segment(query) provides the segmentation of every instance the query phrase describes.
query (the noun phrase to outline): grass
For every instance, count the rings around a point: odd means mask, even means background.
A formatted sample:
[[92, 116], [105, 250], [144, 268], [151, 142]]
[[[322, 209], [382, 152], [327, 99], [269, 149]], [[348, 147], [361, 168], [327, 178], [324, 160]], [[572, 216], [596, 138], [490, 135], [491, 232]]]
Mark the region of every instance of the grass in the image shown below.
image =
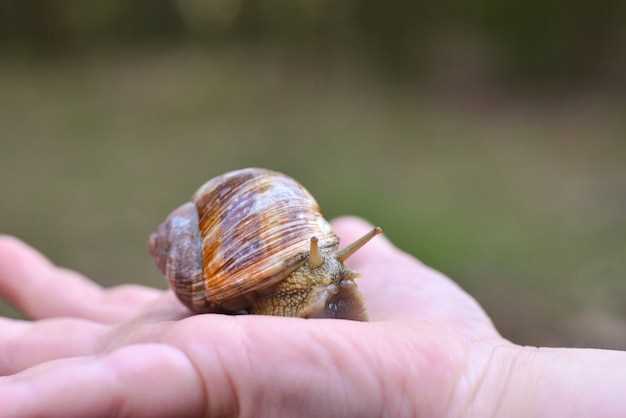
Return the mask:
[[526, 344], [574, 344], [626, 348], [626, 176], [626, 125], [622, 106], [592, 96], [577, 100], [442, 100], [414, 85], [387, 84], [352, 62], [316, 63], [313, 59], [274, 51], [187, 50], [110, 52], [66, 60], [26, 62], [4, 57], [0, 65], [0, 192], [0, 232], [18, 235], [61, 264], [74, 268], [108, 286], [129, 281], [162, 287], [166, 286], [146, 253], [146, 236], [171, 209], [187, 199], [203, 181], [228, 170], [248, 166], [265, 166], [286, 172], [308, 186], [330, 218], [350, 212], [380, 225], [397, 245], [453, 277], [482, 303], [504, 335]]

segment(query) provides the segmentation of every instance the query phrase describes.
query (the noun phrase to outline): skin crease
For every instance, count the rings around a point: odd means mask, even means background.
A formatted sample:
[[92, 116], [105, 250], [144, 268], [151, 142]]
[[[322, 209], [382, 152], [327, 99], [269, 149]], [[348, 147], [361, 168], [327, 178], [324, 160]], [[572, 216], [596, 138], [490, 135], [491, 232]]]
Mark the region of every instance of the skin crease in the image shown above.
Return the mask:
[[[625, 408], [620, 392], [626, 382], [626, 374], [616, 364], [626, 365], [625, 353], [594, 350], [541, 349], [516, 346], [500, 337], [487, 316], [475, 301], [450, 280], [393, 247], [384, 237], [377, 237], [349, 260], [347, 266], [363, 275], [359, 282], [372, 323], [252, 316], [190, 315], [171, 293], [132, 285], [104, 289], [74, 272], [55, 267], [39, 253], [12, 237], [1, 237], [0, 242], [0, 297], [26, 314], [32, 322], [0, 318], [0, 416], [5, 417], [194, 417], [485, 417], [624, 416]], [[341, 218], [332, 226], [344, 242], [351, 242], [372, 227], [357, 218]]]

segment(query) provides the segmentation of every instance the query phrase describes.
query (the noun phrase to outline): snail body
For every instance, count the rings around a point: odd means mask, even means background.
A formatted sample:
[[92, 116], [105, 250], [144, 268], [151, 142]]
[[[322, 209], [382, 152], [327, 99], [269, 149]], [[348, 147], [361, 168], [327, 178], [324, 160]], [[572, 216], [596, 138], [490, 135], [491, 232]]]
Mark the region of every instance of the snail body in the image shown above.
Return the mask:
[[367, 321], [365, 306], [354, 281], [358, 274], [347, 269], [342, 262], [381, 230], [377, 228], [344, 249], [338, 250], [339, 242], [330, 225], [323, 217], [316, 201], [304, 187], [286, 175], [265, 169], [251, 168], [230, 172], [212, 179], [198, 189], [191, 200], [174, 210], [149, 238], [150, 251], [158, 268], [167, 278], [178, 299], [194, 312], [245, 313], [303, 317], [341, 318]]

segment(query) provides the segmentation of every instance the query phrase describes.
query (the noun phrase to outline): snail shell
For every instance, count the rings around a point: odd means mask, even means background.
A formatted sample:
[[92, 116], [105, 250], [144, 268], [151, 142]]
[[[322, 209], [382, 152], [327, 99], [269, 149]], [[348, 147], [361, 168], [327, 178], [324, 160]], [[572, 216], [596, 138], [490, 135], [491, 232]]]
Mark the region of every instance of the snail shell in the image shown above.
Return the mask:
[[194, 312], [253, 313], [308, 317], [341, 317], [364, 320], [366, 316], [364, 306], [353, 280], [356, 274], [343, 267], [343, 260], [381, 230], [377, 228], [353, 246], [338, 252], [338, 238], [322, 215], [318, 204], [305, 188], [286, 175], [265, 169], [250, 168], [230, 172], [212, 179], [199, 188], [193, 196], [192, 200], [175, 209], [150, 237], [150, 250], [159, 269], [168, 279], [179, 300]]

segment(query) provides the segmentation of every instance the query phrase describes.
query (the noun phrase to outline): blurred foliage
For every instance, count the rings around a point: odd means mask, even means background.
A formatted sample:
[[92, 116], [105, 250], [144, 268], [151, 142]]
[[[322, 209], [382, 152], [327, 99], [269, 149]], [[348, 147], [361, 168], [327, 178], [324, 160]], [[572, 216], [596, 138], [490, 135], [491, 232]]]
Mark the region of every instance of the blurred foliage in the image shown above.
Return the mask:
[[346, 0], [339, 2], [327, 0], [110, 0], [103, 2], [87, 2], [80, 0], [11, 0], [0, 3], [0, 37], [6, 44], [28, 51], [66, 52], [106, 45], [169, 41], [177, 43], [237, 41], [257, 45], [266, 43], [288, 45], [330, 53], [348, 48], [363, 54], [371, 61], [400, 74], [412, 77], [425, 71], [443, 47], [440, 40], [452, 34], [460, 41], [485, 45], [492, 51], [498, 75], [502, 80], [578, 80], [587, 76], [624, 78], [626, 39], [626, 3], [620, 0], [601, 0], [594, 2], [551, 0], [508, 1], [482, 0], [465, 3], [426, 1], [404, 1]]

